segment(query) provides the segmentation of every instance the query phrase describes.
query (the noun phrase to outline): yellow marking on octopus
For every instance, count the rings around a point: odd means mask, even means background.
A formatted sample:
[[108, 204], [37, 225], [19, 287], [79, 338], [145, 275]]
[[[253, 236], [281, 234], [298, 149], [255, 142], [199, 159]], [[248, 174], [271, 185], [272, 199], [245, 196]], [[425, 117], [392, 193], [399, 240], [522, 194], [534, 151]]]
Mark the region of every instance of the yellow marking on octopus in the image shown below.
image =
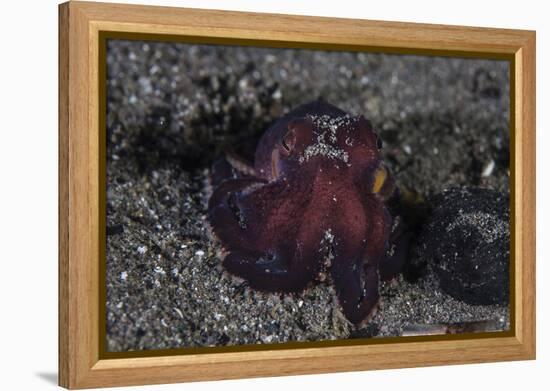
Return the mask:
[[373, 188], [373, 193], [379, 193], [383, 186], [387, 178], [387, 171], [384, 166], [380, 166], [375, 172]]

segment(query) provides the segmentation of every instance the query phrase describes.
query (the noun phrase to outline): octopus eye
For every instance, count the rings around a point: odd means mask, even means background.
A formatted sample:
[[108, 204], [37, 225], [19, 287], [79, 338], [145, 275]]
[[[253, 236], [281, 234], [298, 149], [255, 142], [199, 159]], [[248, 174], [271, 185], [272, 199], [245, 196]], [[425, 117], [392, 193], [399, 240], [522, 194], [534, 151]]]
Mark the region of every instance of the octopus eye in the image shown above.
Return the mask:
[[288, 145], [284, 139], [282, 142], [282, 146], [287, 153], [290, 153], [291, 149]]
[[285, 154], [288, 155], [290, 154], [294, 147], [296, 142], [296, 134], [294, 130], [295, 129], [290, 129], [285, 135], [281, 141], [281, 145]]

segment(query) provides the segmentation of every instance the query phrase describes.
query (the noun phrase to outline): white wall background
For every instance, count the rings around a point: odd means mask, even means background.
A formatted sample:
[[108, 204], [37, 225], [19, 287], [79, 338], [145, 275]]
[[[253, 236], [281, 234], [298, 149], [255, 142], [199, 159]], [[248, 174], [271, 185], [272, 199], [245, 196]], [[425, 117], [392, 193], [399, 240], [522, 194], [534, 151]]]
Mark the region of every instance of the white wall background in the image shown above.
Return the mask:
[[[0, 333], [1, 389], [7, 390], [55, 388], [57, 373], [57, 0], [2, 1], [0, 16], [1, 41], [0, 50], [0, 171], [1, 175], [0, 208]], [[156, 390], [213, 390], [223, 386], [224, 391], [240, 390], [278, 390], [291, 388], [366, 389], [437, 390], [442, 391], [477, 389], [508, 390], [518, 389], [537, 390], [547, 381], [550, 368], [548, 333], [548, 295], [550, 283], [546, 262], [550, 251], [544, 236], [549, 232], [550, 187], [545, 170], [550, 169], [549, 136], [545, 131], [549, 122], [549, 29], [543, 1], [463, 0], [459, 2], [429, 1], [367, 1], [339, 0], [335, 1], [293, 0], [250, 1], [244, 0], [184, 0], [178, 1], [160, 0], [134, 1], [134, 3], [342, 17], [526, 29], [537, 30], [537, 77], [538, 127], [537, 148], [538, 184], [537, 243], [538, 361], [380, 371], [202, 383], [149, 387]]]

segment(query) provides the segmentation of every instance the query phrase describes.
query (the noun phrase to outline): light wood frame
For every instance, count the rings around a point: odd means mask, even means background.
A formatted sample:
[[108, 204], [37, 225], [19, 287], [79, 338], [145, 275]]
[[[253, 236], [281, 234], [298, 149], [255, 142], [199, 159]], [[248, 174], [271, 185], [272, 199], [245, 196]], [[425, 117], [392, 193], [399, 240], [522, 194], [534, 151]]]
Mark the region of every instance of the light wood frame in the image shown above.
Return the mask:
[[[59, 6], [59, 358], [59, 384], [68, 388], [82, 388], [314, 373], [528, 359], [535, 359], [535, 32], [527, 31], [312, 17], [80, 2], [69, 2]], [[101, 143], [99, 67], [99, 36], [104, 31], [202, 37], [206, 39], [233, 39], [307, 47], [321, 45], [387, 52], [467, 56], [509, 59], [511, 64], [511, 173], [512, 213], [511, 272], [512, 330], [506, 337], [425, 341], [421, 339], [404, 341], [396, 340], [389, 344], [372, 344], [284, 349], [146, 357], [103, 359], [100, 355], [99, 261], [102, 247], [101, 218]]]

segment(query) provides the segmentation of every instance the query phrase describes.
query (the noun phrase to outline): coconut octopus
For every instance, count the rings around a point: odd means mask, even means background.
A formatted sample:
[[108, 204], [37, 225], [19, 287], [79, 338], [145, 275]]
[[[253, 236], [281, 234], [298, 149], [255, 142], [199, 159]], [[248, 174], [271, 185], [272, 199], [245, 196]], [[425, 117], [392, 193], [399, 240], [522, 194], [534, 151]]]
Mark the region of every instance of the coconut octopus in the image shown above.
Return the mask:
[[251, 288], [271, 292], [298, 292], [306, 289], [310, 282], [330, 277], [335, 288], [340, 306], [347, 319], [357, 325], [364, 325], [375, 312], [379, 299], [379, 278], [392, 278], [402, 267], [408, 245], [400, 217], [393, 212], [392, 204], [398, 197], [394, 179], [382, 161], [380, 151], [382, 144], [369, 121], [364, 116], [353, 116], [320, 99], [298, 107], [275, 122], [263, 135], [256, 149], [254, 165], [250, 165], [230, 153], [214, 164], [212, 178], [213, 192], [209, 201], [208, 221], [227, 252], [222, 264], [228, 272], [247, 281]]

